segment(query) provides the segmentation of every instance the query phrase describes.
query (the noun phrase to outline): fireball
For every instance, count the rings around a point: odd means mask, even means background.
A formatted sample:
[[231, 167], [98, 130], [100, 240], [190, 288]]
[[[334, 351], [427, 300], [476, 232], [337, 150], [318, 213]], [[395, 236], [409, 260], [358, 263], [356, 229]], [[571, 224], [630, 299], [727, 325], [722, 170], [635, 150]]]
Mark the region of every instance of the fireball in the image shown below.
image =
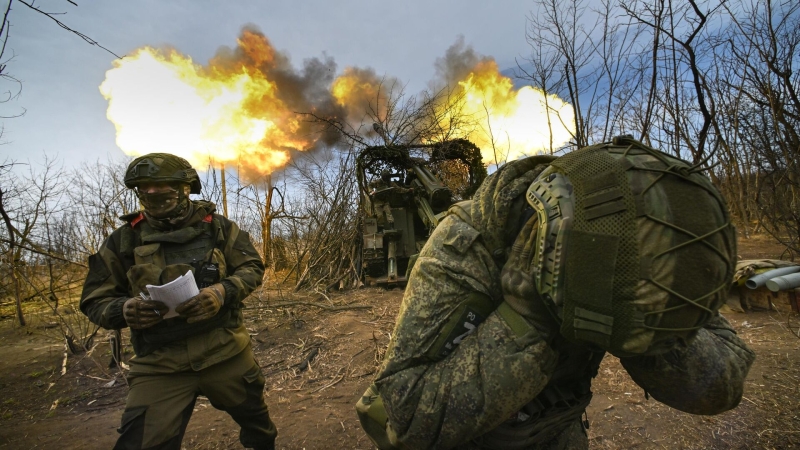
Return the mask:
[[474, 118], [478, 126], [466, 136], [480, 147], [486, 164], [495, 164], [516, 159], [523, 156], [548, 152], [558, 149], [569, 141], [574, 133], [574, 111], [571, 105], [554, 95], [547, 95], [541, 90], [528, 85], [516, 90], [511, 80], [500, 73], [494, 60], [481, 61], [469, 74], [466, 79], [457, 83], [463, 94], [462, 113]]
[[[467, 51], [461, 51], [457, 43], [455, 52], [448, 52], [455, 61], [450, 63], [459, 67], [469, 62], [470, 70], [458, 74], [456, 78], [446, 77], [445, 83], [450, 83], [454, 86], [449, 99], [436, 103], [436, 110], [432, 116], [441, 122], [439, 128], [445, 130], [456, 128], [450, 137], [461, 137], [469, 139], [481, 149], [485, 165], [498, 164], [524, 156], [555, 151], [568, 142], [574, 133], [574, 111], [571, 105], [554, 95], [545, 95], [542, 90], [528, 86], [516, 90], [511, 79], [501, 74], [495, 61], [490, 58], [476, 59]], [[380, 121], [386, 121], [391, 129], [391, 117], [387, 117], [392, 95], [391, 89], [398, 85], [397, 80], [378, 77], [374, 71], [354, 68], [348, 68], [333, 82], [331, 90], [339, 105], [346, 109], [351, 120], [359, 120], [368, 112]], [[400, 121], [406, 117], [399, 114]]]
[[198, 65], [189, 57], [172, 50], [159, 50], [148, 47], [141, 48], [132, 55], [114, 63], [114, 68], [108, 71], [99, 89], [108, 102], [107, 117], [115, 125], [117, 145], [128, 155], [136, 156], [152, 152], [165, 152], [184, 157], [195, 166], [201, 168], [212, 162], [216, 164], [234, 163], [260, 174], [268, 174], [284, 166], [290, 160], [289, 151], [303, 151], [314, 145], [315, 140], [310, 133], [300, 133], [301, 124], [297, 114], [280, 98], [278, 85], [268, 78], [269, 65], [274, 63], [274, 52], [265, 38], [260, 34], [245, 31], [239, 41], [239, 51], [230, 58], [217, 57], [206, 67]]
[[[336, 65], [331, 58], [305, 60], [302, 72], [293, 69], [287, 56], [275, 50], [265, 36], [256, 30], [245, 28], [233, 49], [223, 48], [204, 66], [175, 50], [143, 47], [124, 59], [116, 61], [99, 89], [108, 102], [107, 117], [115, 125], [117, 145], [128, 155], [135, 156], [153, 152], [165, 152], [184, 157], [194, 166], [201, 169], [210, 165], [236, 165], [245, 177], [252, 179], [280, 170], [289, 162], [292, 152], [309, 150], [321, 145], [335, 145], [338, 138], [329, 132], [320, 133], [310, 120], [304, 120], [297, 113], [313, 113], [316, 118], [338, 122], [350, 121], [354, 129], [372, 130], [358, 125], [370, 113], [383, 120], [401, 105], [394, 103], [402, 93], [402, 83], [392, 77], [378, 77], [374, 70], [348, 67], [334, 79]], [[481, 150], [486, 164], [497, 164], [525, 155], [553, 151], [568, 142], [574, 131], [574, 113], [571, 105], [558, 98], [531, 87], [515, 88], [511, 80], [500, 73], [494, 60], [488, 57], [478, 58], [460, 42], [448, 50], [448, 56], [459, 68], [448, 81], [459, 103], [440, 102], [430, 117], [444, 129], [456, 129], [451, 136], [471, 139]], [[446, 123], [454, 118], [447, 108], [468, 119]], [[435, 138], [422, 136], [422, 140]]]

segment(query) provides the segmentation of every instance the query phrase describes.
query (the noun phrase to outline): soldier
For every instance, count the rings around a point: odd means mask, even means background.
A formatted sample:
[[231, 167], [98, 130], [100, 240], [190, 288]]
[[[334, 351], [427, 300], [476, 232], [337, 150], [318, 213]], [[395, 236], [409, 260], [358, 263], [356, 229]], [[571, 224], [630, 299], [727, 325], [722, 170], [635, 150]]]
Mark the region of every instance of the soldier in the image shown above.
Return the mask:
[[[240, 441], [246, 448], [273, 449], [277, 431], [271, 420], [263, 396], [265, 381], [251, 349], [249, 333], [243, 325], [242, 302], [262, 281], [264, 267], [247, 234], [233, 222], [215, 213], [215, 204], [205, 201], [191, 201], [188, 194], [200, 194], [201, 186], [197, 173], [186, 160], [169, 154], [153, 153], [136, 158], [128, 167], [124, 180], [127, 187], [135, 190], [145, 210], [120, 217], [125, 224], [110, 234], [97, 253], [89, 258], [89, 272], [83, 288], [80, 307], [91, 321], [107, 329], [130, 328], [135, 356], [130, 360], [129, 391], [115, 449], [179, 449], [198, 394], [206, 396], [214, 407], [227, 412], [241, 426]], [[177, 307], [178, 317], [164, 319], [168, 309], [164, 303], [147, 299], [146, 285], [162, 285], [193, 270], [200, 293]]]
[[617, 357], [635, 382], [658, 401], [692, 414], [717, 414], [735, 407], [741, 399], [745, 378], [755, 356], [718, 312], [734, 272], [736, 236], [723, 199], [704, 175], [686, 163], [624, 136], [608, 143], [582, 149], [560, 157], [536, 156], [506, 164], [484, 182], [472, 201], [455, 204], [423, 248], [413, 268], [383, 365], [374, 383], [356, 405], [365, 432], [380, 449], [588, 449], [585, 410], [591, 399], [591, 383], [606, 352]]

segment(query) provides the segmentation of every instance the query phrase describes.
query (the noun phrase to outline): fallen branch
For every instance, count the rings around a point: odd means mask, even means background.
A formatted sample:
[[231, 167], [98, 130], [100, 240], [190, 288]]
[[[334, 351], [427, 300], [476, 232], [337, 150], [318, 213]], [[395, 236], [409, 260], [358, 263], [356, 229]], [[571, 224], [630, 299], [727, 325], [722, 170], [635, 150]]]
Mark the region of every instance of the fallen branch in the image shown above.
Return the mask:
[[261, 367], [263, 372], [263, 369], [277, 365], [285, 361], [286, 360], [285, 358], [278, 361], [267, 364]]
[[349, 363], [348, 366], [344, 367], [340, 370], [341, 376], [330, 383], [324, 386], [315, 389], [309, 392], [309, 394], [311, 394], [322, 391], [323, 390], [333, 386], [337, 384], [343, 380], [346, 374], [346, 369], [349, 368]]
[[311, 362], [317, 355], [319, 351], [319, 347], [314, 347], [304, 359], [304, 360], [296, 365], [301, 372], [309, 368]]
[[89, 412], [97, 411], [99, 410], [106, 409], [106, 407], [113, 405], [122, 401], [124, 399], [119, 399], [109, 402], [103, 403], [99, 403], [95, 405], [91, 408], [86, 408], [86, 411]]
[[332, 306], [328, 306], [311, 302], [295, 301], [297, 302], [287, 302], [277, 303], [265, 306], [250, 307], [246, 309], [254, 310], [267, 309], [291, 306], [311, 306], [330, 311], [336, 311], [356, 309], [370, 309], [374, 307], [371, 305], [354, 305]]
[[69, 344], [69, 340], [68, 340], [65, 335], [65, 340], [63, 358], [61, 370], [61, 376], [65, 375], [67, 371], [67, 363], [69, 351], [70, 349]]
[[348, 362], [346, 366], [341, 367], [337, 373], [337, 375], [341, 374], [337, 379], [326, 385], [318, 388], [309, 392], [311, 394], [318, 392], [333, 386], [337, 384], [343, 380], [347, 374], [348, 370], [356, 356], [357, 356], [366, 350], [364, 348], [353, 355]]

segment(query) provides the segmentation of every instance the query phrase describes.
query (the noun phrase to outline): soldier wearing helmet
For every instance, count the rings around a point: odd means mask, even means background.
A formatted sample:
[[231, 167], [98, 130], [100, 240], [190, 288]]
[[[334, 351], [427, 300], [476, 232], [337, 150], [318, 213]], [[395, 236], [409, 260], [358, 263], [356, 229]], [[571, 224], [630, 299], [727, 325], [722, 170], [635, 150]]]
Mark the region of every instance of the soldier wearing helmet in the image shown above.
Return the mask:
[[[276, 432], [263, 397], [265, 380], [251, 350], [249, 334], [243, 324], [242, 302], [262, 281], [264, 266], [248, 235], [233, 222], [218, 214], [212, 202], [189, 199], [189, 194], [200, 194], [201, 186], [197, 173], [186, 160], [170, 154], [154, 153], [133, 159], [124, 176], [125, 186], [135, 190], [144, 210], [120, 217], [124, 224], [106, 239], [97, 253], [89, 257], [89, 270], [81, 298], [81, 310], [95, 323], [107, 329], [129, 329], [135, 355], [130, 361], [129, 392], [115, 449], [179, 449], [198, 394], [206, 396], [214, 407], [226, 411], [241, 426], [240, 441], [246, 448], [273, 449]], [[192, 270], [200, 293], [176, 307], [177, 316], [167, 318], [169, 309], [164, 303], [148, 299], [147, 285], [163, 285]]]
[[584, 412], [591, 400], [591, 383], [606, 352], [619, 359], [634, 381], [657, 400], [682, 411], [697, 414], [717, 414], [735, 407], [741, 399], [744, 381], [755, 356], [718, 312], [732, 278], [736, 256], [735, 234], [723, 199], [705, 176], [686, 163], [625, 136], [560, 157], [536, 156], [509, 163], [485, 180], [471, 201], [455, 204], [423, 248], [413, 268], [392, 337], [379, 375], [356, 406], [364, 430], [379, 448], [556, 449], [588, 449]]

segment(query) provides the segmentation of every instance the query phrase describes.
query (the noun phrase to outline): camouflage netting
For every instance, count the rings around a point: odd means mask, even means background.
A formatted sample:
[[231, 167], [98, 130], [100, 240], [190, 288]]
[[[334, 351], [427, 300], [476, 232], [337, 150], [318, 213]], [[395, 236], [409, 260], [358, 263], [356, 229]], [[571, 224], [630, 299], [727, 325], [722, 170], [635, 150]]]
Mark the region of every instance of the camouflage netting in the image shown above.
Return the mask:
[[[382, 172], [387, 171], [391, 173], [403, 173], [416, 165], [422, 165], [428, 168], [438, 177], [460, 198], [469, 198], [487, 176], [480, 149], [471, 142], [464, 139], [456, 139], [439, 143], [411, 145], [381, 146], [374, 146], [368, 147], [361, 151], [357, 159], [359, 183], [365, 190], [369, 181], [379, 176]], [[459, 176], [453, 176], [453, 172], [460, 172]], [[451, 185], [450, 180], [459, 185]]]

